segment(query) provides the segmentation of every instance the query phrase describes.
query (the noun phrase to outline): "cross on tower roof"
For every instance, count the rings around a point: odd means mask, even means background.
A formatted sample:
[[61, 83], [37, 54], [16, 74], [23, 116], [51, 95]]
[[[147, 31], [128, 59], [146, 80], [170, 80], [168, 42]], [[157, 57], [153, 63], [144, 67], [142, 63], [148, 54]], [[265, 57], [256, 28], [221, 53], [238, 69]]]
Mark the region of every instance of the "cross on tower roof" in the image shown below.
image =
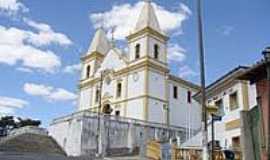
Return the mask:
[[116, 26], [112, 27], [111, 32], [111, 39], [112, 47], [115, 47], [115, 40], [114, 35], [116, 27], [114, 27]]
[[144, 0], [145, 3], [151, 3], [153, 1], [151, 0]]

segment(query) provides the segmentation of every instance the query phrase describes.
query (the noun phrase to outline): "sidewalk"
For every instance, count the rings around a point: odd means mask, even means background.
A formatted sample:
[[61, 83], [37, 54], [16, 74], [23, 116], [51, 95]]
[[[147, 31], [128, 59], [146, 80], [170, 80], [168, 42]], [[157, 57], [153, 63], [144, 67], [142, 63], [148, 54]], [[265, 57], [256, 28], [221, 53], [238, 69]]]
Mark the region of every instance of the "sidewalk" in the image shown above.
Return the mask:
[[128, 157], [114, 157], [106, 158], [105, 156], [104, 160], [139, 160], [139, 157], [137, 156], [132, 156]]

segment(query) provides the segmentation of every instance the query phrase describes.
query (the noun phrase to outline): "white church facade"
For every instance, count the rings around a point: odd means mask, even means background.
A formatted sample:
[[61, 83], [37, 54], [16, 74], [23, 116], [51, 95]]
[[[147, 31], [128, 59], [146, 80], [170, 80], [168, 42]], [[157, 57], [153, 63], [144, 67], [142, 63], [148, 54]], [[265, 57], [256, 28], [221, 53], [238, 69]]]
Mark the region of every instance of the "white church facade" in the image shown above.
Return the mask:
[[[169, 37], [162, 32], [152, 4], [147, 1], [144, 6], [141, 12], [134, 31], [127, 37], [129, 52], [125, 53], [119, 49], [111, 42], [107, 39], [106, 34], [102, 28], [97, 29], [88, 51], [81, 59], [82, 62], [81, 79], [79, 83], [79, 97], [78, 110], [73, 114], [53, 120], [49, 128], [49, 133], [68, 154], [73, 156], [84, 155], [88, 155], [95, 152], [97, 143], [97, 136], [103, 137], [102, 146], [107, 146], [107, 150], [125, 151], [126, 148], [130, 152], [136, 147], [140, 146], [139, 142], [147, 143], [147, 139], [157, 139], [161, 138], [165, 135], [172, 139], [180, 139], [182, 142], [188, 138], [187, 134], [199, 129], [201, 125], [201, 109], [199, 103], [192, 98], [199, 90], [199, 86], [171, 74], [168, 64], [167, 55], [167, 44]], [[101, 121], [101, 132], [97, 132], [98, 128], [97, 113], [101, 113], [110, 117]]]
[[[170, 74], [167, 57], [167, 45], [168, 37], [161, 30], [154, 9], [150, 2], [147, 1], [141, 12], [133, 33], [127, 36], [129, 52], [125, 53], [118, 49], [106, 38], [106, 34], [101, 28], [97, 30], [87, 53], [82, 59], [82, 69], [81, 80], [79, 86], [80, 91], [79, 106], [79, 110], [90, 110], [97, 113], [100, 105], [100, 93], [101, 95], [101, 112], [105, 112], [110, 114], [153, 122], [164, 123], [179, 126], [186, 126], [188, 119], [193, 122], [192, 126], [197, 129], [200, 127], [200, 108], [196, 101], [192, 100], [192, 95], [196, 93], [200, 88], [196, 85]], [[103, 82], [101, 83], [101, 73]]]

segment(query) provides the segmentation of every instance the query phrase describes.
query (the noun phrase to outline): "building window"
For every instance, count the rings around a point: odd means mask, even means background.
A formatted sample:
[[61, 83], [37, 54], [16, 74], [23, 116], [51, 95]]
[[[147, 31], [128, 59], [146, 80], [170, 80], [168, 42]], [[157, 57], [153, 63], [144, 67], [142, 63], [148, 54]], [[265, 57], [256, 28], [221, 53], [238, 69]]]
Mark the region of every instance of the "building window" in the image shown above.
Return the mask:
[[140, 44], [137, 44], [135, 47], [135, 59], [139, 59], [140, 57]]
[[100, 91], [99, 89], [96, 89], [96, 95], [95, 100], [96, 104], [98, 101], [99, 103]]
[[178, 97], [178, 90], [177, 86], [173, 86], [173, 96], [176, 100]]
[[233, 137], [232, 140], [232, 148], [235, 149], [239, 149], [240, 147], [240, 138], [238, 135], [237, 137]]
[[116, 113], [115, 114], [116, 116], [120, 116], [120, 111], [118, 110], [114, 112]]
[[235, 93], [230, 94], [229, 98], [230, 106], [230, 110], [234, 110], [238, 108], [239, 108], [238, 100], [238, 96], [236, 91]]
[[89, 78], [90, 77], [91, 67], [89, 64], [86, 69], [86, 78]]
[[216, 100], [215, 105], [218, 109], [218, 115], [220, 116], [224, 116], [225, 114], [223, 102], [223, 100], [221, 99], [217, 101]]
[[123, 83], [119, 82], [117, 84], [117, 96], [116, 94], [117, 98], [121, 97], [122, 91], [122, 84]]
[[158, 59], [159, 55], [159, 47], [156, 43], [154, 46], [154, 58], [157, 59]]
[[191, 103], [192, 101], [192, 92], [191, 91], [187, 91], [187, 103]]

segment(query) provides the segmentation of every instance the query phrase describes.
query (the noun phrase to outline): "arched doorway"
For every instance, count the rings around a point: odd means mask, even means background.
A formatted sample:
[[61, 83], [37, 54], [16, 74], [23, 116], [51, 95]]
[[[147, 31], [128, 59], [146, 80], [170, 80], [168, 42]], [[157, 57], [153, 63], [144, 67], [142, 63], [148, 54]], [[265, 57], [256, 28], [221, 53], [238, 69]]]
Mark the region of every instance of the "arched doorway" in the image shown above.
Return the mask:
[[103, 108], [102, 112], [106, 114], [111, 114], [113, 110], [112, 109], [110, 105], [111, 104], [105, 104], [103, 107]]

